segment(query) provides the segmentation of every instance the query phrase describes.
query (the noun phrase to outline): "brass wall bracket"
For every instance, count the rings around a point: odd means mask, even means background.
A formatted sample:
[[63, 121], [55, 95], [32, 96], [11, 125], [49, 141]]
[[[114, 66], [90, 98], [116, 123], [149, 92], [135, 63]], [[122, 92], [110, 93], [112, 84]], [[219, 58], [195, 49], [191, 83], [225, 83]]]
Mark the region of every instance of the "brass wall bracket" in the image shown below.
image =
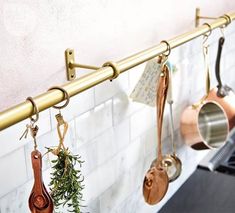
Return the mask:
[[211, 19], [212, 20], [217, 19], [217, 17], [213, 17], [203, 16], [200, 15], [200, 8], [196, 8], [195, 23], [195, 27], [198, 27], [200, 23], [200, 19]]
[[76, 72], [75, 68], [81, 68], [88, 69], [97, 70], [101, 67], [99, 67], [88, 65], [81, 64], [75, 63], [74, 50], [72, 49], [66, 49], [65, 52], [66, 71], [67, 75], [67, 79], [68, 81], [72, 81], [72, 80], [76, 79]]

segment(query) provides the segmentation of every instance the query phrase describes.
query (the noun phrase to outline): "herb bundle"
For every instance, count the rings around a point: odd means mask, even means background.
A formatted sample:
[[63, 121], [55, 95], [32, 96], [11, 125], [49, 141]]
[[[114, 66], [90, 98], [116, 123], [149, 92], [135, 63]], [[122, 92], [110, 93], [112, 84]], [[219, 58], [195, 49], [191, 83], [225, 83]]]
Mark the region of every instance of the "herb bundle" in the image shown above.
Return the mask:
[[[53, 170], [51, 174], [51, 181], [49, 185], [51, 190], [51, 195], [54, 202], [55, 207], [57, 208], [62, 205], [63, 207], [67, 204], [69, 208], [68, 212], [81, 213], [80, 206], [81, 208], [82, 195], [82, 191], [84, 187], [82, 183], [84, 179], [82, 175], [80, 170], [75, 168], [76, 164], [81, 168], [83, 161], [81, 161], [81, 157], [77, 155], [73, 155], [66, 149], [61, 148], [57, 155], [57, 159], [51, 161], [53, 165], [52, 168]], [[49, 152], [53, 153], [54, 149], [50, 148], [47, 148]]]

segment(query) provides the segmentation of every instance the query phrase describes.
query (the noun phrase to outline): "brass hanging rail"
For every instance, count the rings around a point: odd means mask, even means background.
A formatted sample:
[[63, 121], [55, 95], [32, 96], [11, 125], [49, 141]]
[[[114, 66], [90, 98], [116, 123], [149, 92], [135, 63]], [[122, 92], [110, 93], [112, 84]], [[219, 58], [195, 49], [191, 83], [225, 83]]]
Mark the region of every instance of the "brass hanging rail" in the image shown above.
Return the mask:
[[[68, 93], [71, 97], [88, 89], [109, 79], [112, 79], [115, 74], [115, 70], [113, 66], [104, 66], [93, 72], [71, 82], [66, 83], [62, 86]], [[157, 45], [116, 62], [115, 65], [117, 66], [120, 73], [124, 72], [155, 57], [167, 51], [168, 47], [165, 43], [161, 43]], [[32, 105], [29, 101], [25, 101], [4, 111], [0, 112], [0, 130], [6, 129], [6, 128], [19, 122], [33, 115], [33, 109]], [[38, 107], [40, 112], [57, 104], [63, 100], [63, 93], [58, 90], [52, 90], [44, 93], [33, 98]], [[176, 37], [172, 39], [168, 40], [168, 42], [171, 48], [174, 48], [189, 41], [206, 33], [210, 31], [209, 27], [207, 25], [203, 25], [199, 27], [192, 30]], [[223, 16], [210, 23], [212, 29], [218, 28], [228, 24], [235, 19], [235, 11], [234, 13], [230, 13]]]

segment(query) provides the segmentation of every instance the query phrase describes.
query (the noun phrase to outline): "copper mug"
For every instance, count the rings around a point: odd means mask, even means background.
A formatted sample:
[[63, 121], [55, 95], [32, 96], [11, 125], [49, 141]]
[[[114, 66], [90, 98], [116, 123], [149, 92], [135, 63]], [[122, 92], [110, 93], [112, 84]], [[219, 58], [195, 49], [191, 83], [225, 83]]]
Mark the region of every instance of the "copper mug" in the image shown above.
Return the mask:
[[215, 71], [216, 77], [218, 84], [217, 88], [212, 89], [209, 94], [208, 96], [208, 100], [213, 100], [220, 104], [221, 106], [224, 110], [228, 118], [229, 122], [229, 129], [231, 130], [235, 125], [235, 95], [233, 91], [229, 86], [225, 85], [223, 85], [221, 80], [220, 73], [220, 62], [223, 45], [225, 40], [223, 36], [219, 39], [218, 50], [216, 61]]
[[180, 128], [186, 144], [197, 150], [212, 148], [217, 148], [221, 146], [225, 143], [229, 130], [228, 119], [226, 114], [222, 107], [218, 103], [214, 101], [206, 100], [199, 105], [195, 107], [194, 105], [188, 107], [182, 114], [181, 119], [181, 123]]
[[208, 99], [208, 97], [213, 94], [210, 91], [210, 76], [208, 58], [208, 45], [203, 44], [203, 50], [205, 63], [206, 79], [206, 95], [200, 100], [199, 104], [195, 104], [186, 108], [183, 112], [181, 116], [180, 128], [186, 144], [197, 150], [212, 148], [217, 148], [221, 146], [225, 143], [227, 136], [229, 132], [229, 124], [227, 115], [225, 111], [221, 105], [217, 101], [212, 98]]

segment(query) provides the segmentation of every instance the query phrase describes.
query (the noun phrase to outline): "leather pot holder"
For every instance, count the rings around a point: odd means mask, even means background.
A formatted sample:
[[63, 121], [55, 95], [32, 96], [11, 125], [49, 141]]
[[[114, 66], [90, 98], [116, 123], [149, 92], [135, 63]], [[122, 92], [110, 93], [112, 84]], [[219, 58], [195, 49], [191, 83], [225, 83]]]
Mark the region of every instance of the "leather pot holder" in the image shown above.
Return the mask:
[[169, 183], [167, 172], [163, 169], [162, 164], [161, 138], [162, 126], [163, 116], [165, 103], [167, 94], [169, 79], [169, 72], [168, 68], [165, 64], [162, 68], [162, 70], [157, 88], [156, 105], [157, 110], [158, 144], [158, 154], [156, 163], [152, 163], [152, 167], [150, 168], [145, 176], [143, 186], [143, 195], [146, 202], [151, 205], [158, 204], [156, 203], [160, 202], [165, 195], [167, 191]]

